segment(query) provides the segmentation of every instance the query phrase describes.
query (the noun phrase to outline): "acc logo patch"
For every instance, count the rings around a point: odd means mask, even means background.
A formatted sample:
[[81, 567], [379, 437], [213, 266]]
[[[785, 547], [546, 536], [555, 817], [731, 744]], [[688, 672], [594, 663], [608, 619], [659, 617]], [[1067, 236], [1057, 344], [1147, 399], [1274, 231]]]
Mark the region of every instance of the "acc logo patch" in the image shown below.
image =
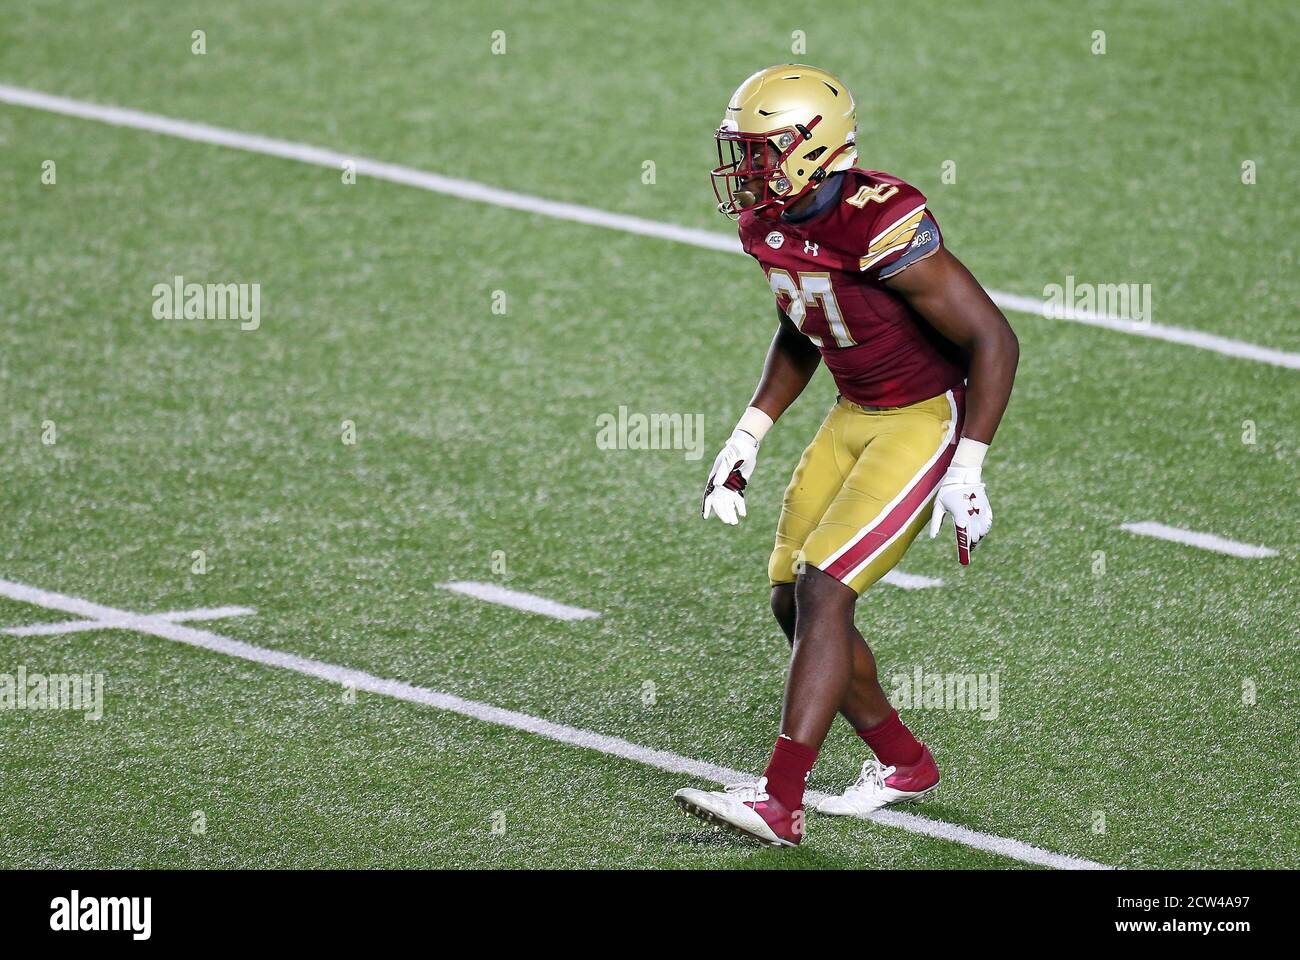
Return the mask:
[[772, 249], [778, 249], [785, 243], [785, 237], [780, 231], [771, 231], [764, 240]]

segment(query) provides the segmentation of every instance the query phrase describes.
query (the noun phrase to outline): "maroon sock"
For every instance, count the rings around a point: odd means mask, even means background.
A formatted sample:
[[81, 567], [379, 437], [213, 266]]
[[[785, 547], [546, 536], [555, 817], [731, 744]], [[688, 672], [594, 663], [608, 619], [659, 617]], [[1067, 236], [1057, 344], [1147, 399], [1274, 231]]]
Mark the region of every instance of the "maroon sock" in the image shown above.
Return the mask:
[[891, 709], [889, 717], [878, 725], [857, 732], [875, 754], [882, 764], [900, 767], [912, 765], [922, 757], [922, 746], [899, 718], [897, 711]]
[[819, 753], [816, 749], [782, 736], [777, 739], [771, 759], [763, 775], [767, 778], [767, 789], [770, 795], [792, 812], [802, 808], [806, 779]]

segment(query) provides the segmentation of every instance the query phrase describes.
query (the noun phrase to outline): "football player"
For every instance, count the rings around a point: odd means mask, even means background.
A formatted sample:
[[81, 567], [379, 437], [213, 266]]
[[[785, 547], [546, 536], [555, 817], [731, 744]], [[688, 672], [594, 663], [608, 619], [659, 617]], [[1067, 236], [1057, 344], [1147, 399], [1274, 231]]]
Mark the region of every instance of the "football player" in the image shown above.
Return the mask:
[[762, 267], [777, 302], [779, 320], [756, 391], [709, 473], [701, 513], [735, 525], [746, 513], [744, 495], [764, 436], [825, 362], [840, 392], [786, 487], [769, 566], [772, 611], [792, 647], [779, 738], [758, 782], [712, 791], [680, 789], [677, 804], [700, 818], [773, 846], [795, 846], [802, 838], [805, 782], [836, 713], [844, 715], [871, 751], [856, 784], [819, 804], [820, 813], [865, 817], [886, 805], [918, 798], [936, 787], [940, 775], [933, 756], [900, 719], [879, 685], [873, 653], [853, 621], [857, 598], [896, 565], [927, 522], [931, 539], [952, 515], [959, 562], [965, 565], [993, 522], [980, 470], [1009, 398], [1018, 359], [1018, 338], [977, 281], [948, 249], [923, 193], [897, 177], [858, 167], [855, 102], [845, 85], [824, 70], [782, 64], [755, 73], [735, 90], [716, 135], [720, 165], [711, 172], [721, 211], [736, 220], [743, 247]]

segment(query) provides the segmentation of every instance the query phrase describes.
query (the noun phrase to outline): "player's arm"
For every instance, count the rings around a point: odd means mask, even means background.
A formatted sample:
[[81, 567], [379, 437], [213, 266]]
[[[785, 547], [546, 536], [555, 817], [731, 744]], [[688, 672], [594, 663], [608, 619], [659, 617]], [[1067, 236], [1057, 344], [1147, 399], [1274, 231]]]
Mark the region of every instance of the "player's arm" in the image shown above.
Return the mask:
[[1004, 316], [964, 265], [944, 247], [906, 267], [883, 282], [903, 296], [926, 321], [964, 352], [968, 367], [965, 427], [952, 462], [938, 489], [930, 530], [931, 539], [936, 536], [947, 512], [954, 516], [960, 563], [969, 563], [969, 552], [991, 528], [992, 516], [981, 474], [984, 456], [995, 434], [1009, 400], [1019, 356], [1018, 340]]
[[778, 308], [779, 324], [769, 348], [759, 383], [750, 402], [750, 407], [760, 410], [772, 421], [776, 421], [802, 392], [810, 381], [820, 361], [820, 352], [807, 337], [803, 335], [785, 313]]
[[1009, 399], [1019, 356], [1018, 340], [1001, 311], [962, 263], [944, 247], [940, 247], [934, 254], [907, 267], [883, 282], [903, 296], [920, 315], [941, 334], [964, 352], [968, 364], [967, 407], [964, 435], [985, 445], [991, 443]]
[[780, 321], [769, 348], [760, 380], [749, 405], [710, 469], [701, 513], [706, 520], [712, 513], [725, 523], [736, 524], [746, 513], [743, 491], [754, 469], [759, 445], [768, 429], [803, 391], [813, 376], [820, 360], [819, 350], [798, 329], [783, 311], [778, 310]]

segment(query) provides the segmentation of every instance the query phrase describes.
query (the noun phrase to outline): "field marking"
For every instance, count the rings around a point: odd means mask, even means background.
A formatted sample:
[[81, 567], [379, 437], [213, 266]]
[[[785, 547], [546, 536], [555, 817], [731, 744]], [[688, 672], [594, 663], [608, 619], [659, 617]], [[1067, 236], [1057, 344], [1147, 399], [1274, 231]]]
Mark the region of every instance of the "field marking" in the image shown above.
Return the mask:
[[[533, 594], [513, 590], [491, 583], [468, 581], [453, 581], [437, 585], [441, 588], [487, 602], [567, 621], [594, 619], [602, 616], [600, 612], [565, 604]], [[943, 580], [891, 570], [882, 577], [880, 582], [907, 590], [912, 590], [941, 587]]]
[[[96, 619], [85, 619], [53, 623], [43, 623], [7, 628], [0, 632], [10, 635], [22, 637], [33, 636], [47, 636], [86, 631], [118, 628], [119, 624]], [[152, 615], [172, 622], [204, 621], [256, 614], [255, 608], [234, 606], [211, 608], [200, 608], [189, 610], [164, 612]]]
[[1043, 299], [989, 290], [990, 296], [1001, 309], [1037, 315], [1049, 319], [1066, 320], [1090, 326], [1197, 348], [1223, 355], [1291, 369], [1300, 369], [1300, 353], [1287, 352], [1191, 329], [1157, 324], [1083, 310], [1068, 306], [1062, 311], [1059, 306], [1050, 305]]
[[944, 583], [941, 579], [906, 573], [896, 570], [889, 570], [879, 581], [907, 590], [912, 590], [941, 587]]
[[491, 583], [464, 581], [454, 581], [440, 584], [440, 588], [452, 591], [484, 601], [546, 616], [565, 621], [585, 620], [601, 617], [599, 612], [565, 604], [536, 595], [510, 589]]
[[[655, 768], [720, 784], [751, 780], [743, 772], [632, 743], [627, 740], [553, 722], [442, 692], [307, 658], [283, 651], [264, 648], [174, 622], [159, 616], [133, 613], [0, 578], [0, 595], [48, 609], [70, 613], [255, 663], [285, 669], [342, 686], [416, 703], [647, 765]], [[1113, 869], [1104, 864], [1048, 851], [1030, 844], [899, 811], [883, 811], [872, 817], [876, 822], [921, 835], [942, 839], [1031, 864], [1059, 869]], [[810, 791], [809, 804], [818, 803], [826, 795]]]
[[1119, 528], [1137, 535], [1161, 539], [1241, 558], [1259, 558], [1277, 556], [1279, 551], [1267, 547], [1248, 544], [1224, 538], [1214, 534], [1178, 528], [1155, 522], [1146, 521], [1135, 523], [1122, 523]]
[[[351, 163], [357, 174], [449, 196], [723, 252], [742, 253], [738, 237], [557, 201], [315, 146], [132, 110], [77, 100], [0, 83], [0, 102], [152, 133], [306, 163], [337, 170]], [[989, 289], [987, 294], [1004, 310], [1063, 320], [1192, 347], [1228, 356], [1291, 369], [1300, 369], [1300, 353], [1288, 352], [1185, 328], [1146, 323], [1100, 313], [1070, 309], [1063, 313], [1040, 299]]]

